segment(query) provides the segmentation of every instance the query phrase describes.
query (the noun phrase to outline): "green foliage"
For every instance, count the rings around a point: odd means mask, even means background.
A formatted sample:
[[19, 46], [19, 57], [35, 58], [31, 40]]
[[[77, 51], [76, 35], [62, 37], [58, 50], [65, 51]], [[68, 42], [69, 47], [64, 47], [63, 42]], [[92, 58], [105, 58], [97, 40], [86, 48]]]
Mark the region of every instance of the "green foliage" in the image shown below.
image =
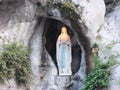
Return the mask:
[[113, 44], [110, 44], [105, 47], [110, 50], [113, 48]]
[[120, 80], [117, 80], [116, 84], [119, 86], [120, 86]]
[[64, 16], [71, 18], [69, 19], [77, 20], [78, 19], [80, 15], [78, 15], [75, 11], [75, 5], [69, 2], [65, 2], [59, 6], [59, 9], [63, 15], [66, 15]]
[[93, 45], [93, 48], [98, 48], [98, 43], [95, 42]]
[[30, 62], [28, 60], [28, 49], [22, 44], [15, 43], [11, 44], [3, 45], [4, 50], [3, 51], [0, 56], [0, 83], [4, 83], [6, 79], [7, 80], [11, 78], [15, 78], [18, 85], [20, 84], [24, 84], [28, 83], [28, 82], [30, 79], [31, 78], [30, 75], [31, 70], [30, 69]]
[[108, 68], [113, 66], [120, 63], [117, 61], [116, 60], [116, 56], [115, 55], [111, 55], [109, 58], [109, 60], [106, 64], [108, 65]]
[[100, 66], [101, 61], [100, 63], [99, 57], [95, 54], [93, 54], [94, 60], [93, 58], [95, 66], [96, 68], [99, 64]]
[[115, 0], [114, 2], [118, 3], [120, 0]]
[[95, 53], [94, 55], [94, 60], [95, 66], [93, 70], [89, 73], [87, 79], [86, 77], [85, 86], [83, 90], [93, 90], [99, 88], [99, 89], [102, 88], [108, 87], [109, 83], [109, 73], [106, 68], [109, 66], [105, 66], [108, 64], [105, 64], [101, 63], [99, 58]]
[[[94, 69], [89, 73], [87, 79], [86, 77], [85, 85], [83, 89], [84, 90], [95, 90], [99, 89], [99, 90], [103, 88], [108, 87], [109, 83], [110, 68], [109, 70], [109, 68], [117, 64], [119, 64], [118, 60], [117, 62], [116, 60], [117, 56], [113, 55], [112, 54], [109, 58], [109, 61], [106, 63], [102, 63], [104, 62], [100, 61], [100, 59], [97, 55], [96, 53], [98, 52], [94, 52], [93, 54], [94, 64]], [[93, 46], [93, 48], [96, 48], [94, 49], [98, 48], [98, 44], [96, 43], [94, 43]], [[112, 45], [108, 45], [106, 48], [111, 50], [113, 46]], [[118, 83], [119, 85], [119, 82]]]
[[107, 69], [117, 64], [118, 64], [120, 63], [116, 60], [116, 56], [115, 55], [111, 55], [109, 58], [109, 61], [106, 63], [104, 63], [100, 62], [99, 67], [103, 69]]
[[82, 90], [93, 90], [97, 88], [101, 88], [106, 87], [109, 85], [109, 79], [107, 71], [103, 69], [96, 67], [98, 68], [93, 69], [88, 76], [85, 82], [85, 88]]
[[[99, 88], [99, 89], [102, 88], [108, 87], [109, 83], [109, 72], [108, 68], [109, 68], [119, 63], [116, 61], [116, 56], [115, 55], [111, 55], [109, 58], [109, 61], [106, 63], [101, 62], [99, 58], [96, 54], [97, 53], [92, 54], [94, 55], [94, 62], [95, 66], [93, 70], [89, 73], [87, 79], [86, 77], [85, 86], [83, 90], [93, 90]], [[96, 45], [95, 46], [96, 48]]]

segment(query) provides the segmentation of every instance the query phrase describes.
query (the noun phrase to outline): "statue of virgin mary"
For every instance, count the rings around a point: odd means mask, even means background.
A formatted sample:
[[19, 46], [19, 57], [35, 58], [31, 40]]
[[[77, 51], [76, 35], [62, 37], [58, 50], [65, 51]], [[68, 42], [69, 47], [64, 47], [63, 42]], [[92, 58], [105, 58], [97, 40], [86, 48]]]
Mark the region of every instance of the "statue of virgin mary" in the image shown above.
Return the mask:
[[59, 71], [59, 75], [71, 75], [72, 71], [71, 73], [71, 63], [72, 59], [71, 50], [71, 43], [70, 38], [67, 32], [67, 29], [64, 25], [61, 30], [61, 33], [58, 37], [56, 46], [57, 50], [55, 51], [57, 51], [56, 55], [57, 59], [57, 63]]

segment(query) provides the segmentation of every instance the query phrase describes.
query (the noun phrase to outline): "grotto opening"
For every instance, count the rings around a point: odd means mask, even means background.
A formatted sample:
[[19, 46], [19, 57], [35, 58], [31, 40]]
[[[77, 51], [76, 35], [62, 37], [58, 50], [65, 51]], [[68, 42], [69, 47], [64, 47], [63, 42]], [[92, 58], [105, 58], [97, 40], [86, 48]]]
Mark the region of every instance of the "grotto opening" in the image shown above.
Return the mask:
[[[57, 68], [58, 68], [57, 64], [56, 55], [56, 45], [57, 39], [61, 31], [61, 28], [64, 24], [61, 22], [57, 20], [48, 18], [45, 25], [45, 33], [46, 41], [45, 39], [46, 43], [45, 41], [45, 46], [48, 52], [51, 56]], [[72, 61], [71, 65], [72, 71], [73, 74], [78, 71], [78, 70], [80, 67], [81, 54], [81, 50], [77, 42], [73, 36], [74, 36], [73, 32], [71, 31], [69, 27], [67, 27], [68, 29], [68, 34], [69, 34], [71, 38], [72, 48]]]
[[[35, 27], [34, 32], [31, 37], [30, 42], [31, 43], [30, 46], [29, 44], [31, 53], [30, 56], [32, 71], [34, 73], [35, 81], [35, 85], [38, 85], [39, 88], [45, 87], [46, 83], [52, 83], [53, 86], [56, 86], [60, 88], [57, 90], [63, 90], [64, 86], [66, 82], [70, 83], [72, 82], [71, 90], [76, 90], [82, 86], [85, 80], [86, 76], [86, 72], [88, 71], [89, 67], [89, 57], [90, 45], [89, 40], [86, 36], [87, 29], [84, 23], [80, 22], [80, 17], [79, 19], [73, 10], [72, 12], [72, 16], [67, 12], [61, 11], [58, 9], [59, 5], [63, 5], [59, 3], [56, 3], [52, 4], [48, 4], [52, 6], [39, 6], [39, 10], [37, 17], [38, 17], [37, 20], [38, 21]], [[60, 35], [62, 26], [66, 26], [66, 27], [68, 31], [68, 35], [70, 36], [71, 40], [72, 58], [71, 65], [71, 69], [72, 73], [70, 76], [62, 77], [59, 76], [59, 68], [57, 63], [56, 50], [57, 52], [56, 45], [58, 36]], [[39, 83], [43, 83], [43, 85], [41, 84]], [[43, 86], [39, 86], [39, 84], [41, 85]], [[56, 82], [57, 84], [54, 83]], [[57, 75], [57, 79], [56, 77]], [[48, 78], [49, 76], [49, 80]]]

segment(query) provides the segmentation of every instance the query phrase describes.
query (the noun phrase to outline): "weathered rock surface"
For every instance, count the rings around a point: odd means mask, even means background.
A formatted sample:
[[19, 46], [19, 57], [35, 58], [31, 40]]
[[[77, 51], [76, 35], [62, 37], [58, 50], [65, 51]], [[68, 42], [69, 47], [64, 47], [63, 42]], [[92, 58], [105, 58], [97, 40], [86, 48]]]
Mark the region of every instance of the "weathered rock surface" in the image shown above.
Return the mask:
[[[119, 5], [115, 7], [113, 11], [113, 12], [110, 13], [106, 16], [105, 21], [103, 24], [102, 29], [101, 27], [100, 31], [98, 35], [102, 38], [100, 40], [96, 40], [99, 42], [100, 46], [99, 57], [100, 55], [101, 60], [107, 61], [107, 60], [111, 59], [111, 55], [113, 58], [113, 60], [118, 60], [116, 61], [120, 62], [119, 59], [120, 61], [120, 47], [119, 49], [120, 45], [120, 29], [119, 31], [120, 25], [119, 26], [120, 22], [120, 7]], [[119, 82], [120, 80], [120, 65], [118, 65], [112, 69], [111, 74], [112, 72], [110, 79], [111, 80], [110, 83], [110, 90], [119, 90], [120, 86]]]
[[[82, 86], [86, 76], [86, 59], [85, 55], [88, 56], [84, 53], [86, 53], [88, 49], [84, 50], [85, 48], [89, 48], [89, 43], [86, 37], [82, 33], [83, 28], [81, 26], [81, 31], [79, 31], [79, 25], [77, 24], [78, 20], [75, 25], [78, 25], [78, 27], [76, 27], [73, 25], [71, 25], [71, 21], [69, 21], [69, 18], [65, 19], [63, 14], [62, 18], [60, 14], [60, 13], [54, 6], [53, 9], [52, 9], [43, 7], [43, 10], [44, 12], [38, 12], [36, 14], [36, 3], [39, 7], [37, 0], [36, 2], [29, 0], [25, 0], [25, 2], [20, 3], [20, 7], [19, 5], [17, 9], [13, 6], [19, 4], [19, 2], [15, 2], [11, 1], [11, 6], [7, 6], [14, 9], [12, 10], [15, 11], [11, 13], [11, 8], [10, 11], [7, 7], [5, 10], [3, 9], [3, 11], [5, 11], [3, 14], [7, 13], [11, 15], [12, 16], [8, 16], [2, 17], [1, 15], [1, 23], [2, 25], [0, 26], [1, 30], [1, 48], [3, 43], [10, 43], [15, 41], [19, 42], [23, 42], [26, 46], [29, 46], [30, 50], [30, 58], [33, 76], [33, 84], [26, 87], [17, 87], [14, 80], [10, 80], [9, 82], [10, 84], [9, 86], [5, 85], [4, 88], [3, 87], [3, 85], [1, 85], [0, 89], [10, 89], [18, 90], [27, 88], [33, 90], [67, 90], [71, 88], [71, 84], [73, 86], [72, 89], [72, 90], [76, 88], [76, 90], [82, 87], [80, 87], [81, 84]], [[58, 20], [57, 23], [52, 23], [57, 25], [60, 27], [59, 23], [61, 23], [61, 22], [67, 25], [71, 30], [70, 32], [73, 33], [74, 37], [76, 37], [72, 40], [77, 42], [75, 46], [76, 48], [76, 45], [80, 48], [76, 50], [79, 50], [81, 56], [75, 60], [79, 60], [81, 57], [81, 65], [80, 64], [80, 60], [78, 64], [76, 65], [80, 65], [76, 67], [82, 66], [81, 67], [79, 70], [79, 68], [74, 72], [75, 74], [74, 76], [73, 74], [72, 81], [70, 76], [61, 77], [57, 76], [57, 68], [54, 63], [52, 59], [54, 59], [54, 54], [52, 58], [50, 56], [46, 50], [45, 46], [44, 46], [46, 43], [46, 38], [47, 37], [43, 36], [43, 33], [47, 32], [48, 28], [51, 27], [48, 22], [51, 20], [52, 21], [54, 21], [53, 18], [54, 19]], [[8, 5], [7, 0], [6, 1], [2, 1], [1, 7], [3, 8], [4, 6], [3, 4]], [[83, 37], [86, 42], [82, 43], [81, 43]], [[55, 34], [57, 35], [59, 32], [59, 28], [58, 30]], [[74, 40], [78, 37], [81, 37], [80, 39], [78, 38], [78, 40]], [[45, 15], [47, 17], [49, 16], [46, 21]], [[45, 11], [47, 10], [49, 11], [50, 9], [50, 13], [48, 12]], [[76, 35], [79, 34], [76, 32], [79, 32], [80, 35]], [[35, 15], [38, 15], [36, 18]], [[79, 78], [80, 79], [75, 79], [75, 78]], [[48, 18], [52, 18], [52, 20]], [[51, 15], [52, 13], [52, 16], [50, 16], [49, 15]], [[74, 46], [75, 45], [71, 46], [74, 47]], [[40, 11], [42, 10], [37, 10]], [[43, 19], [38, 19], [41, 18]], [[46, 28], [45, 30], [43, 29]], [[56, 79], [54, 78], [57, 77]], [[8, 13], [7, 11], [8, 9]]]
[[[36, 20], [34, 20], [35, 14], [35, 9], [34, 4], [33, 4], [26, 0], [25, 1], [23, 0], [1, 0], [0, 3], [0, 48], [2, 51], [2, 44], [5, 43], [11, 43], [16, 41], [22, 43], [24, 43], [27, 47], [29, 43], [29, 40], [34, 31], [34, 28], [36, 24]], [[16, 85], [16, 83], [14, 79], [11, 79], [7, 81], [6, 82], [4, 85], [0, 85], [0, 90], [24, 90], [28, 88], [24, 86], [22, 86], [20, 87]]]
[[82, 20], [86, 25], [88, 29], [88, 31], [87, 36], [91, 39], [91, 43], [93, 43], [95, 41], [96, 33], [103, 23], [104, 22], [105, 8], [105, 4], [103, 0], [73, 0], [74, 3], [75, 1], [75, 3], [80, 5], [79, 8], [81, 14], [81, 18]]
[[[44, 51], [41, 55], [45, 54], [45, 56], [39, 56], [41, 52], [38, 52], [37, 49], [39, 46], [39, 42], [37, 45], [38, 46], [35, 51], [34, 49], [32, 48], [36, 46], [36, 44], [37, 40], [42, 39], [39, 37], [33, 36], [41, 32], [36, 33], [38, 28], [39, 29], [42, 27], [39, 27], [40, 23], [38, 23], [39, 19], [35, 16], [38, 15], [46, 15], [42, 12], [36, 12], [39, 11], [37, 7], [38, 7], [42, 6], [40, 2], [45, 3], [46, 0], [0, 0], [0, 46], [1, 48], [3, 43], [13, 42], [15, 41], [22, 42], [27, 46], [29, 46], [32, 41], [32, 45], [30, 46], [31, 54], [37, 53], [37, 57], [39, 57], [45, 60], [44, 64], [41, 64], [41, 69], [37, 71], [39, 72], [37, 75], [40, 73], [41, 80], [39, 82], [39, 78], [35, 78], [35, 80], [38, 79], [38, 84], [37, 82], [38, 89], [35, 90], [61, 90], [61, 88], [64, 90], [72, 85], [73, 85], [73, 87], [69, 89], [74, 90], [78, 90], [81, 88], [80, 85], [83, 85], [83, 82], [86, 76], [85, 72], [86, 66], [85, 58], [84, 56], [85, 52], [83, 46], [87, 44], [83, 43], [77, 43], [78, 45], [81, 49], [80, 54], [82, 56], [81, 63], [83, 64], [80, 64], [81, 68], [77, 71], [76, 71], [72, 77], [63, 77], [63, 80], [61, 79], [62, 77], [57, 77], [57, 69], [51, 57], [45, 48], [42, 44], [46, 44], [44, 42], [40, 41], [40, 45], [42, 50]], [[113, 59], [120, 60], [120, 30], [119, 32], [120, 24], [120, 4], [115, 4], [117, 5], [113, 11], [105, 16], [105, 5], [104, 0], [72, 0], [75, 4], [79, 4], [79, 11], [81, 19], [80, 22], [82, 21], [87, 26], [88, 30], [84, 32], [88, 33], [87, 34], [87, 38], [88, 36], [92, 45], [96, 41], [99, 45], [99, 57], [104, 61], [108, 61], [112, 55], [116, 57]], [[119, 70], [120, 72], [120, 67], [119, 65], [114, 68], [110, 71], [112, 72], [110, 78], [111, 79], [110, 84], [109, 90], [119, 90], [120, 86], [119, 84], [120, 82], [120, 75]], [[9, 85], [7, 81], [6, 84], [8, 85], [0, 85], [0, 90], [23, 90], [28, 88], [20, 87], [18, 87], [13, 79], [12, 79], [8, 81], [10, 84]], [[75, 28], [71, 28], [70, 22], [69, 24], [69, 20], [64, 20], [62, 19], [60, 14], [57, 10], [52, 8], [52, 10], [48, 13], [49, 15], [53, 14], [54, 18], [55, 19], [60, 20], [66, 24], [72, 29], [76, 30], [78, 29], [74, 26], [73, 27]], [[33, 68], [36, 64], [38, 68], [39, 67], [38, 62], [39, 64], [42, 62], [34, 57], [31, 57], [30, 61], [31, 60], [36, 60], [38, 61], [37, 65], [35, 62], [33, 65]], [[29, 89], [33, 90], [34, 89], [35, 89], [33, 84], [33, 86], [31, 85]], [[77, 39], [76, 41], [85, 42], [81, 39]], [[72, 22], [72, 24], [77, 24], [74, 22]], [[78, 33], [74, 31], [75, 35]], [[81, 33], [80, 36], [76, 35], [82, 38]], [[46, 68], [43, 67], [45, 64]], [[87, 43], [87, 41], [85, 38], [84, 41], [85, 39]], [[61, 84], [59, 83], [64, 82]]]
[[[91, 40], [91, 44], [95, 42], [97, 42], [99, 46], [99, 57], [105, 62], [106, 62], [111, 59], [111, 57], [119, 62], [120, 58], [120, 48], [119, 50], [120, 44], [120, 29], [119, 31], [120, 25], [120, 2], [116, 0], [117, 1], [109, 0], [105, 0], [106, 6], [107, 4], [106, 9], [107, 10], [106, 13], [107, 13], [105, 17], [105, 5], [103, 0], [95, 1], [97, 0], [89, 0], [89, 2], [88, 2], [84, 0], [79, 0], [81, 1], [74, 0], [76, 4], [80, 3], [80, 7], [81, 9], [83, 5], [83, 14], [81, 15], [83, 20], [88, 28], [88, 36]], [[111, 71], [110, 81], [110, 85], [109, 90], [119, 90], [120, 86], [119, 81], [120, 83], [120, 72], [119, 74], [120, 69], [120, 65], [116, 65], [118, 66], [113, 67]]]

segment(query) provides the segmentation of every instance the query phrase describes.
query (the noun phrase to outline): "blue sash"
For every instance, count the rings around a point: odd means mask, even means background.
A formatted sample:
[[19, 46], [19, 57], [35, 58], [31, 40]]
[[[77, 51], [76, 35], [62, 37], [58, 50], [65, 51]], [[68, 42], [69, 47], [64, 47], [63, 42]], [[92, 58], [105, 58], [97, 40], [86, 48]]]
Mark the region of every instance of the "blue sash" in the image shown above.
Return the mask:
[[66, 66], [66, 62], [67, 56], [66, 52], [67, 48], [66, 50], [66, 45], [67, 44], [63, 43], [61, 45], [61, 68], [65, 68]]

